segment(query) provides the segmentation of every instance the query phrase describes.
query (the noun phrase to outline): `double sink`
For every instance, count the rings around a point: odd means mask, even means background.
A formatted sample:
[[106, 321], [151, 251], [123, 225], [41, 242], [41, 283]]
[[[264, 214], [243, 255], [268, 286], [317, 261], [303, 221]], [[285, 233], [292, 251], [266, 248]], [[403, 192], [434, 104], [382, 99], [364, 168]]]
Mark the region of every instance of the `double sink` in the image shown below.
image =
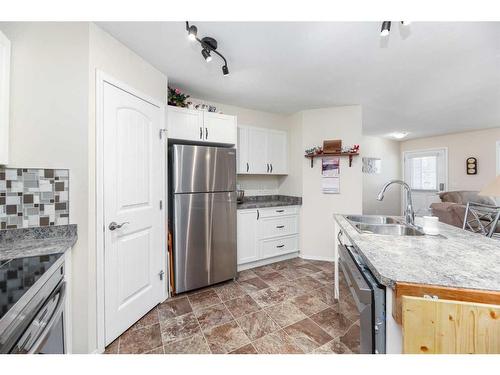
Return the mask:
[[425, 235], [424, 232], [417, 227], [407, 224], [400, 219], [388, 216], [364, 215], [347, 215], [345, 217], [350, 223], [359, 233], [366, 234], [391, 235], [396, 236], [421, 236]]

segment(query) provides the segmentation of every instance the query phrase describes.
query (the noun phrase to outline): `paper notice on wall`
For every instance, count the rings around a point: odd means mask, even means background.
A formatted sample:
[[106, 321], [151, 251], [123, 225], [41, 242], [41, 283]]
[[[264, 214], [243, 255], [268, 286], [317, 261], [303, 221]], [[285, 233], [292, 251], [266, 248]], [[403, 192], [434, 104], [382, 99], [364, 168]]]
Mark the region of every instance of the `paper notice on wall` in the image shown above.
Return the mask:
[[323, 177], [322, 180], [322, 189], [323, 193], [328, 194], [339, 194], [340, 192], [340, 178], [338, 177]]
[[322, 176], [325, 177], [335, 177], [339, 176], [340, 172], [340, 158], [338, 157], [324, 157], [322, 160]]

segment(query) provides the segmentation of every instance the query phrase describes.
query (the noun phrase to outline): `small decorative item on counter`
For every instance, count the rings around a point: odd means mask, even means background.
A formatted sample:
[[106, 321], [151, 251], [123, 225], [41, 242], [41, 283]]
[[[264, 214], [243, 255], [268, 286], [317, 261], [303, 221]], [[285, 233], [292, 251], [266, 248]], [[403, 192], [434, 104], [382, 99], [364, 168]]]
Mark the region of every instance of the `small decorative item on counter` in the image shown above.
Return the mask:
[[432, 235], [437, 235], [439, 234], [438, 221], [439, 221], [438, 217], [432, 216], [424, 216], [423, 219], [423, 230], [425, 234]]
[[316, 146], [305, 150], [306, 157], [307, 156], [309, 156], [321, 154], [323, 153], [323, 151], [322, 147], [318, 146]]
[[193, 103], [189, 101], [188, 103], [187, 101], [187, 108], [190, 109], [194, 109], [194, 105]]
[[186, 107], [186, 103], [184, 102], [191, 96], [181, 93], [181, 91], [177, 88], [173, 89], [175, 88], [168, 87], [168, 104], [173, 106], [182, 107]]
[[216, 107], [211, 105], [209, 105], [208, 108], [208, 112], [212, 112], [215, 113], [216, 111]]

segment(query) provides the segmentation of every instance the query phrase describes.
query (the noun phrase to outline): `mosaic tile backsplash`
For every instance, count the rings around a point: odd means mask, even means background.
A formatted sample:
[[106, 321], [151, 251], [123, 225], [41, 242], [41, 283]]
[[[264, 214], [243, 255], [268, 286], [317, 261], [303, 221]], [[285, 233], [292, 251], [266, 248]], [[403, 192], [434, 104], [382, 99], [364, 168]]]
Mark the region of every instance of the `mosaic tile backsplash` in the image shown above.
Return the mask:
[[69, 169], [26, 169], [0, 168], [0, 229], [12, 229], [17, 228], [62, 225], [69, 225]]

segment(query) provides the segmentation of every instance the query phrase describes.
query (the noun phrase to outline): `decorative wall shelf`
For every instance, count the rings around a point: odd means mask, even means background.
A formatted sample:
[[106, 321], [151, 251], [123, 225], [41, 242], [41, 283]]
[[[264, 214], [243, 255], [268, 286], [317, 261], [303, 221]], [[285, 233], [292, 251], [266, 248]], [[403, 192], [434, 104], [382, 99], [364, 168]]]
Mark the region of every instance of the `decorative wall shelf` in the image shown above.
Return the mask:
[[305, 155], [305, 157], [310, 159], [311, 161], [311, 168], [313, 168], [314, 160], [315, 158], [319, 158], [328, 157], [334, 156], [349, 157], [349, 167], [353, 166], [352, 165], [352, 161], [353, 157], [359, 155], [359, 153], [357, 152], [342, 152], [340, 153], [325, 153], [309, 155]]

